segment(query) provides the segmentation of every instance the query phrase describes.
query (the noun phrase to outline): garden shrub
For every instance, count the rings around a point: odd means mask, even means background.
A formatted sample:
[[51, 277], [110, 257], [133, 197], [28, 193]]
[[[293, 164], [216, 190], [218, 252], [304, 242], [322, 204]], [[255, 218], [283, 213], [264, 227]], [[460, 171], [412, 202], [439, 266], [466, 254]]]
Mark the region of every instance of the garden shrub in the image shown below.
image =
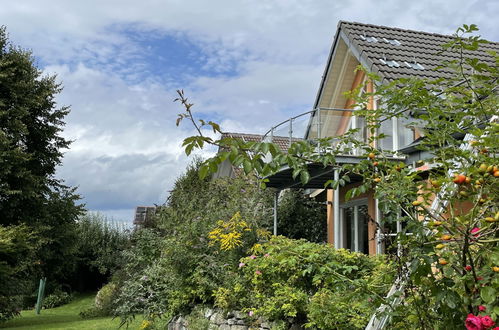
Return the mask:
[[118, 270], [124, 263], [122, 252], [130, 245], [130, 232], [118, 224], [111, 221], [104, 216], [98, 213], [86, 213], [78, 219], [76, 231], [77, 235], [76, 247], [77, 267], [76, 277], [78, 281], [79, 290], [96, 290], [109, 280], [110, 275]]
[[322, 243], [327, 241], [327, 236], [326, 207], [318, 198], [311, 198], [305, 194], [304, 189], [290, 189], [283, 192], [279, 200], [278, 209], [278, 233], [286, 237], [296, 239], [305, 239], [312, 242]]
[[[213, 304], [213, 293], [236, 273], [238, 260], [267, 232], [262, 227], [268, 226], [272, 217], [272, 192], [261, 190], [251, 178], [243, 177], [233, 179], [227, 178], [214, 180], [200, 179], [197, 172], [199, 163], [193, 163], [184, 175], [178, 178], [167, 202], [157, 210], [155, 222], [157, 228], [142, 230], [132, 238], [133, 247], [124, 253], [126, 265], [114, 278], [119, 289], [116, 301], [116, 313], [125, 322], [131, 319], [134, 314], [142, 314], [151, 319], [159, 317], [167, 318], [180, 313], [187, 313], [197, 304]], [[239, 241], [226, 250], [221, 250], [220, 245], [226, 234], [233, 233], [236, 227], [240, 234]], [[154, 237], [146, 237], [153, 232]]]
[[111, 315], [114, 308], [113, 302], [115, 298], [117, 291], [116, 285], [113, 283], [108, 283], [99, 290], [95, 298], [95, 307], [100, 311], [102, 315], [107, 315], [105, 316]]
[[237, 276], [232, 279], [229, 286], [219, 288], [215, 294], [215, 304], [221, 308], [241, 309], [256, 316], [260, 316], [273, 320], [287, 320], [322, 329], [355, 329], [365, 327], [370, 317], [391, 285], [395, 271], [385, 256], [374, 257], [341, 249], [336, 250], [327, 245], [313, 243], [302, 240], [294, 240], [279, 236], [273, 238], [267, 243], [255, 245], [252, 255], [241, 259]]
[[72, 296], [68, 293], [64, 291], [61, 290], [57, 290], [43, 299], [43, 308], [44, 308], [48, 309], [58, 307], [64, 305], [68, 303], [72, 300]]
[[113, 315], [115, 307], [115, 301], [117, 293], [117, 289], [115, 283], [108, 283], [101, 288], [96, 295], [94, 302], [94, 305], [84, 310], [79, 313], [80, 317], [86, 319], [98, 317], [109, 316]]
[[41, 244], [40, 239], [36, 232], [26, 225], [10, 226], [6, 226], [0, 225], [0, 321], [4, 321], [18, 315], [23, 305], [24, 295], [28, 295], [33, 288], [30, 276], [39, 262], [36, 258], [36, 253]]

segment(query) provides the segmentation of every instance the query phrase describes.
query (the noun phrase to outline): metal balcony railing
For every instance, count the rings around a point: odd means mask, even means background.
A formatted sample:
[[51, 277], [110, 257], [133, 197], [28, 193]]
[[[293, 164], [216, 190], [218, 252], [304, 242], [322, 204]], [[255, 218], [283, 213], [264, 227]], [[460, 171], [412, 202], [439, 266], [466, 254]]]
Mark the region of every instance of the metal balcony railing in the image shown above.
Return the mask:
[[365, 121], [363, 117], [354, 116], [356, 111], [351, 109], [329, 108], [318, 108], [290, 118], [270, 128], [262, 137], [262, 141], [275, 143], [283, 147], [283, 144], [287, 142], [287, 148], [294, 142], [301, 140], [316, 140], [320, 138], [330, 137], [334, 138], [342, 135], [350, 129], [360, 129], [358, 138], [365, 141], [366, 137], [365, 128]]

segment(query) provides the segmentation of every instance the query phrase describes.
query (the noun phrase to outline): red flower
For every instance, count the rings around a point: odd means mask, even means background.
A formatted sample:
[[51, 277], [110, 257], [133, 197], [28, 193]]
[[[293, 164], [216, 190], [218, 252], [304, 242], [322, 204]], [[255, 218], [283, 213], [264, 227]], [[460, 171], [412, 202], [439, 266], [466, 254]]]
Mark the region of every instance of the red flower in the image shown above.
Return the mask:
[[474, 235], [472, 235], [476, 237], [480, 235], [476, 234], [475, 233], [481, 230], [479, 229], [481, 228], [475, 227], [472, 229], [471, 230], [471, 234], [475, 234]]
[[472, 268], [470, 265], [466, 265], [468, 266], [465, 266], [465, 270], [469, 272], [470, 270], [471, 272]]
[[486, 311], [486, 307], [482, 305], [478, 306], [478, 310], [481, 311], [479, 312]]
[[481, 323], [485, 329], [488, 329], [494, 326], [495, 324], [495, 322], [489, 317], [491, 316], [483, 316], [481, 319]]
[[484, 330], [484, 328], [482, 325], [481, 319], [478, 317], [472, 314], [468, 314], [467, 319], [466, 317], [465, 325], [467, 330]]

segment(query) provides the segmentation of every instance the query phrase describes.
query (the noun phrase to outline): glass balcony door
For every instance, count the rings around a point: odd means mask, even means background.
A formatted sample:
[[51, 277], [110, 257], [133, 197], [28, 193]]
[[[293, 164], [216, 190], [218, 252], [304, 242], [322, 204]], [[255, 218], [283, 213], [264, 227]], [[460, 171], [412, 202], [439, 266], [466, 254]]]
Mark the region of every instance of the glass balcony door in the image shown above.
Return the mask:
[[368, 223], [369, 219], [368, 212], [367, 200], [361, 200], [344, 204], [340, 206], [341, 226], [343, 230], [341, 237], [342, 239], [341, 246], [352, 251], [361, 252], [367, 254], [369, 253], [368, 240]]

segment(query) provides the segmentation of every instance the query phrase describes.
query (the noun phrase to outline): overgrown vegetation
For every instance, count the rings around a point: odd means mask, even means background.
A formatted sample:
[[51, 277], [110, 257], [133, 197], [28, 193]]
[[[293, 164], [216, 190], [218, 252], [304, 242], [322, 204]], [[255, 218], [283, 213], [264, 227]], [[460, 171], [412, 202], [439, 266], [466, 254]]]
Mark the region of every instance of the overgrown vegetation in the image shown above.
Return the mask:
[[[223, 179], [212, 181], [199, 179], [198, 172], [199, 162], [189, 167], [185, 175], [178, 179], [166, 205], [159, 210], [157, 218], [157, 229], [150, 228], [138, 231], [132, 239], [134, 246], [125, 253], [126, 265], [115, 277], [116, 284], [119, 289], [116, 313], [126, 321], [134, 314], [142, 313], [151, 318], [159, 316], [167, 318], [189, 310], [198, 303], [213, 304], [213, 293], [230, 275], [230, 271], [236, 269], [239, 260], [258, 239], [267, 236], [267, 232], [263, 229], [271, 218], [271, 197], [269, 193], [261, 190], [247, 178]], [[229, 251], [221, 251], [218, 245], [209, 243], [210, 232], [230, 221], [238, 211], [240, 217], [234, 221], [245, 221], [244, 229], [235, 247]]]
[[361, 329], [365, 326], [391, 284], [395, 271], [386, 258], [369, 256], [364, 254], [335, 249], [327, 245], [308, 242], [304, 240], [294, 240], [279, 236], [265, 243], [255, 245], [252, 250], [253, 254], [240, 260], [239, 268], [222, 287], [218, 288], [215, 295], [215, 305], [225, 309], [243, 310], [254, 319], [262, 317], [276, 322], [286, 329], [293, 323], [303, 324], [307, 327], [323, 329]]
[[[481, 61], [474, 55], [487, 42], [472, 34], [478, 30], [475, 25], [465, 25], [458, 29], [453, 39], [442, 47], [447, 56], [439, 69], [446, 72], [446, 78], [430, 79], [402, 79], [383, 85], [377, 75], [367, 73], [368, 81], [377, 84], [375, 93], [360, 93], [366, 86], [361, 86], [347, 95], [355, 100], [359, 109], [356, 115], [366, 119], [368, 137], [366, 141], [358, 140], [358, 129], [351, 130], [339, 138], [324, 138], [313, 142], [305, 141], [293, 142], [286, 154], [270, 142], [247, 142], [231, 138], [215, 139], [202, 135], [201, 127], [208, 126], [220, 133], [220, 128], [216, 123], [193, 119], [192, 105], [180, 90], [178, 99], [186, 109], [179, 117], [177, 123], [187, 118], [198, 129], [199, 135], [186, 138], [183, 143], [187, 154], [207, 144], [217, 145], [223, 150], [200, 166], [200, 176], [206, 176], [227, 158], [234, 166], [242, 166], [246, 174], [254, 173], [263, 178], [288, 165], [293, 171], [293, 176], [306, 183], [311, 179], [306, 164], [313, 163], [342, 169], [339, 180], [329, 180], [325, 185], [334, 189], [349, 183], [351, 174], [361, 178], [363, 183], [347, 192], [347, 198], [352, 198], [373, 189], [383, 216], [380, 227], [394, 227], [398, 221], [406, 225], [395, 241], [401, 252], [398, 260], [399, 276], [404, 284], [398, 292], [385, 302], [392, 328], [435, 329], [461, 328], [464, 324], [470, 329], [491, 328], [499, 319], [499, 245], [499, 171], [498, 166], [499, 136], [497, 83], [499, 79], [499, 55], [492, 51], [487, 51], [485, 56], [494, 61], [494, 66]], [[395, 118], [420, 129], [425, 137], [419, 141], [418, 150], [429, 152], [420, 167], [406, 166], [392, 160], [393, 153], [376, 149], [377, 142], [387, 136], [378, 133], [381, 122]], [[351, 153], [353, 149], [359, 150], [364, 157], [358, 164], [345, 165], [336, 163], [336, 156]], [[378, 100], [377, 110], [367, 110], [367, 106], [372, 99]], [[400, 305], [396, 302], [401, 295], [405, 298]], [[431, 206], [436, 195], [436, 205]]]

